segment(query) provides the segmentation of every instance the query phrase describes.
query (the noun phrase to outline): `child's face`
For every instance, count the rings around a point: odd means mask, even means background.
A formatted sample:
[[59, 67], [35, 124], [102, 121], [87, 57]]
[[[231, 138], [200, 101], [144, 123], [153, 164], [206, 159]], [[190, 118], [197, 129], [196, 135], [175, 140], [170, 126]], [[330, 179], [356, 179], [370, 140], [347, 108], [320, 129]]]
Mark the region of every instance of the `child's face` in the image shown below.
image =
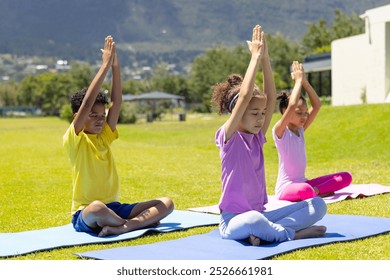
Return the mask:
[[245, 112], [241, 121], [238, 129], [242, 132], [256, 134], [260, 131], [263, 125], [265, 120], [266, 106], [266, 98], [264, 95], [260, 95], [256, 94], [258, 95], [253, 96]]
[[99, 134], [102, 130], [104, 127], [105, 122], [106, 118], [105, 111], [105, 105], [100, 103], [95, 103], [97, 104], [94, 104], [88, 117], [84, 127], [84, 132], [90, 134]]
[[290, 122], [291, 123], [296, 126], [299, 127], [303, 127], [307, 119], [308, 115], [308, 110], [306, 102], [301, 99], [300, 99], [296, 108], [293, 116]]

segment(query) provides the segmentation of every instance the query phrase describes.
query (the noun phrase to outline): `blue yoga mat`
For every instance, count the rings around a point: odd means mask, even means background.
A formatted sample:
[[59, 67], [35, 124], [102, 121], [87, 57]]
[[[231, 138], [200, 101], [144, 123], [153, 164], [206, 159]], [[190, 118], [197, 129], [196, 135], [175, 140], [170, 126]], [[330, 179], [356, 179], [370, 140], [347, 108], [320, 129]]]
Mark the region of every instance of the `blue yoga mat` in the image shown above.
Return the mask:
[[251, 246], [247, 243], [231, 240], [225, 240], [220, 237], [218, 230], [213, 230], [208, 233], [200, 235], [196, 235], [180, 239], [144, 245], [124, 247], [80, 253], [74, 254], [80, 257], [86, 258], [110, 260], [251, 260], [264, 259], [284, 253], [304, 248], [338, 242], [343, 242], [367, 237], [376, 235], [390, 231], [390, 218], [384, 218], [363, 216], [341, 215], [326, 215], [318, 224], [327, 226], [327, 233], [322, 237], [289, 241], [285, 242], [266, 245], [257, 247]]
[[152, 228], [142, 229], [119, 235], [102, 237], [85, 233], [76, 232], [73, 228], [72, 224], [56, 227], [38, 230], [10, 233], [0, 233], [0, 257], [7, 257], [20, 255], [38, 251], [42, 251], [56, 248], [97, 243], [104, 243], [127, 240], [139, 237], [148, 232], [168, 232], [201, 226], [215, 225], [219, 223], [219, 216], [210, 214], [192, 212], [190, 211], [174, 210], [171, 214], [162, 220], [159, 226]]

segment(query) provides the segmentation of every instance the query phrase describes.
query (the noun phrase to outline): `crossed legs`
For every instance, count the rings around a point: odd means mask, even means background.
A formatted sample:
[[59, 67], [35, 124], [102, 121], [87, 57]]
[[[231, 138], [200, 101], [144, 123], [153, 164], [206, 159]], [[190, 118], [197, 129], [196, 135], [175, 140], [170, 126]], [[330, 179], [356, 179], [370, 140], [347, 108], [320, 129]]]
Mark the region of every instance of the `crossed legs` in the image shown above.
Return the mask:
[[295, 239], [299, 239], [323, 236], [326, 231], [326, 227], [322, 226], [314, 226], [315, 223], [322, 219], [326, 212], [327, 207], [322, 198], [316, 197], [311, 199], [286, 206], [272, 211], [266, 212], [250, 211], [239, 214], [224, 212], [221, 215], [220, 231], [222, 238], [238, 240], [246, 239], [253, 245], [260, 245], [264, 242], [282, 242]]
[[129, 216], [125, 219], [124, 219], [117, 215], [114, 211], [110, 209], [103, 203], [99, 201], [94, 201], [82, 211], [82, 217], [85, 223], [91, 228], [102, 228], [98, 236], [116, 235], [158, 224], [160, 220], [167, 216], [173, 211], [174, 207], [172, 200], [166, 197], [138, 203], [132, 210]]
[[352, 177], [350, 173], [346, 172], [338, 172], [340, 173], [331, 174], [312, 179], [305, 182], [299, 183], [293, 183], [285, 187], [279, 199], [284, 200], [295, 202], [305, 200], [317, 196], [327, 196], [333, 193], [350, 185], [352, 181]]

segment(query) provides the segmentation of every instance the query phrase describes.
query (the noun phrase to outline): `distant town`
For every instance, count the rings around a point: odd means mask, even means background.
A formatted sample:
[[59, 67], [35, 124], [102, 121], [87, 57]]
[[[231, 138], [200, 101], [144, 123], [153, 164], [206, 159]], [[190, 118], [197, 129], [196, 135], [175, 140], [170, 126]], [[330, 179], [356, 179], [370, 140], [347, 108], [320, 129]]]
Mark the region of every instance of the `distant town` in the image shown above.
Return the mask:
[[[71, 69], [72, 65], [77, 64], [84, 64], [88, 63], [92, 69], [97, 69], [100, 65], [100, 60], [92, 64], [84, 61], [61, 59], [20, 56], [9, 54], [0, 54], [0, 83], [4, 83], [12, 80], [18, 82], [27, 76], [31, 75], [35, 75], [46, 72], [55, 73], [59, 73], [67, 71]], [[139, 80], [150, 78], [156, 65], [146, 66], [137, 65], [135, 62], [132, 66], [125, 65], [121, 65], [121, 71], [124, 80], [130, 79]], [[178, 71], [175, 64], [166, 64], [164, 66], [169, 73], [176, 74], [183, 73], [183, 70]], [[187, 68], [185, 68], [184, 73], [188, 72]]]

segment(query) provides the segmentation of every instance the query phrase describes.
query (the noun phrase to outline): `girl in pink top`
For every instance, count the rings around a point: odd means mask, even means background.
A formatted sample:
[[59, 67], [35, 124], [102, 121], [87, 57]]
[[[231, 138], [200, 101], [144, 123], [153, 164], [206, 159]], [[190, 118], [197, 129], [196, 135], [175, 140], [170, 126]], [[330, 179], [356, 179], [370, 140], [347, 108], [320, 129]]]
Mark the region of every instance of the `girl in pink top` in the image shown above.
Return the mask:
[[[275, 125], [272, 130], [273, 134], [273, 138], [278, 151], [279, 161], [279, 168], [275, 191], [277, 198], [295, 202], [318, 196], [327, 196], [351, 184], [352, 180], [351, 174], [347, 172], [343, 172], [327, 175], [309, 180], [305, 177], [306, 161], [306, 153], [304, 133], [312, 123], [320, 109], [321, 103], [315, 91], [305, 77], [302, 65], [295, 60], [292, 65], [292, 78], [295, 82], [294, 87], [290, 96], [283, 93], [279, 96], [280, 102], [279, 107], [282, 117]], [[301, 94], [302, 86], [307, 93], [310, 99], [311, 107], [308, 109], [306, 101]]]
[[[264, 168], [263, 145], [266, 141], [265, 135], [270, 123], [276, 101], [276, 93], [265, 36], [260, 26], [256, 25], [253, 30], [252, 41], [247, 41], [251, 56], [250, 62], [244, 78], [236, 74], [231, 75], [225, 82], [216, 84], [213, 90], [212, 102], [218, 109], [220, 114], [229, 113], [231, 117], [216, 131], [216, 144], [220, 151], [222, 170], [222, 194], [220, 199], [219, 206], [221, 212], [220, 231], [222, 238], [238, 240], [246, 240], [253, 245], [259, 245], [263, 242], [281, 242], [289, 240], [319, 236], [323, 235], [327, 229], [323, 226], [312, 226], [326, 214], [326, 203], [320, 198], [315, 198], [267, 212], [264, 206], [267, 202], [267, 197]], [[255, 79], [260, 63], [263, 71], [263, 94], [255, 85]]]

